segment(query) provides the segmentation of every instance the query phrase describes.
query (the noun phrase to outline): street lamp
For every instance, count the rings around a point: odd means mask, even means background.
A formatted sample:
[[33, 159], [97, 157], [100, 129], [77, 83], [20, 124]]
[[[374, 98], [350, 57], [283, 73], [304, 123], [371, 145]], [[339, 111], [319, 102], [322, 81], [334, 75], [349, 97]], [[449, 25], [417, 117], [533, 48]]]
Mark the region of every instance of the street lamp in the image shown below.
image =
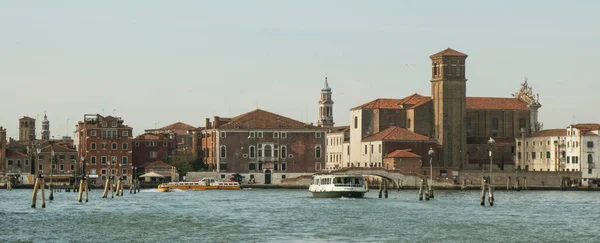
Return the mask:
[[493, 146], [494, 146], [496, 142], [495, 141], [491, 136], [489, 140], [488, 139], [488, 144], [490, 147], [490, 153], [489, 151], [490, 157], [490, 187], [492, 184], [492, 173], [493, 159], [492, 154]]

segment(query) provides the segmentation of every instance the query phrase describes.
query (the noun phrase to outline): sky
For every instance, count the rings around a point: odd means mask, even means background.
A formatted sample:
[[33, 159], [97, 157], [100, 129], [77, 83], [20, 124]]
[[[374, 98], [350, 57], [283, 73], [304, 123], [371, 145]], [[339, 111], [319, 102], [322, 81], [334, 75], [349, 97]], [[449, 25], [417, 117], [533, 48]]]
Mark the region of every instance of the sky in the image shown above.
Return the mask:
[[259, 108], [305, 122], [317, 122], [319, 96], [326, 74], [333, 92], [335, 125], [346, 125], [350, 123], [349, 109], [377, 98], [402, 98], [414, 93], [430, 96], [430, 55], [449, 47], [469, 55], [466, 62], [467, 96], [509, 97], [518, 90], [526, 77], [543, 106], [538, 116], [545, 129], [562, 128], [578, 122], [600, 122], [600, 114], [589, 109], [600, 102], [595, 92], [600, 90], [598, 66], [600, 32], [599, 1], [398, 1], [333, 1], [325, 0], [279, 1], [275, 0], [237, 1], [144, 1], [0, 1], [0, 126], [6, 127], [8, 137], [18, 137], [18, 119], [26, 115], [37, 118], [38, 137], [44, 113], [48, 113], [52, 136], [59, 137], [72, 133], [85, 114], [118, 115], [140, 135], [146, 129], [161, 127], [179, 121], [195, 126], [204, 126], [205, 118], [216, 116], [231, 117]]

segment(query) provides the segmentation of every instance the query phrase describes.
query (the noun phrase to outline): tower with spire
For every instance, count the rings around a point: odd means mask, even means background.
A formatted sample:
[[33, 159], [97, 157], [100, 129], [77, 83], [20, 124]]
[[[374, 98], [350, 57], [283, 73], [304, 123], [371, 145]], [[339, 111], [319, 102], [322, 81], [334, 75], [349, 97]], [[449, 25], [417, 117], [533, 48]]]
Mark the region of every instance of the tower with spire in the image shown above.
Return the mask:
[[44, 120], [42, 122], [42, 140], [46, 140], [44, 141], [50, 140], [49, 119], [48, 121], [47, 116], [45, 113], [44, 118]]
[[321, 94], [319, 104], [319, 112], [318, 125], [321, 127], [333, 127], [334, 123], [333, 118], [333, 106], [334, 102], [332, 100], [332, 94], [331, 89], [328, 84], [327, 75], [325, 78], [325, 83], [323, 89], [321, 90]]

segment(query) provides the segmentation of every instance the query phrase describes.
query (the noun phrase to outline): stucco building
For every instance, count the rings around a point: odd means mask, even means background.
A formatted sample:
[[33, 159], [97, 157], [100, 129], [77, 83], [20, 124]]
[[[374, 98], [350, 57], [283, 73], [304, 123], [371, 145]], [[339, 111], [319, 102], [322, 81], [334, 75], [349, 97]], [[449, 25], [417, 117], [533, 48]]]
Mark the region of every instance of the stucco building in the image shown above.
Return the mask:
[[326, 138], [326, 164], [325, 169], [330, 170], [341, 169], [339, 168], [345, 167], [344, 164], [348, 163], [349, 159], [348, 147], [350, 134], [349, 132], [350, 130], [349, 126], [343, 126], [339, 127], [332, 127], [327, 129]]
[[288, 177], [294, 177], [318, 171], [325, 167], [325, 136], [326, 128], [314, 126], [263, 110], [258, 109], [229, 119], [217, 117], [206, 125], [207, 129], [202, 132], [202, 160], [218, 173], [221, 178], [229, 178], [231, 174], [238, 173], [244, 176], [244, 180], [253, 179], [260, 184], [277, 184], [282, 179]]
[[85, 157], [86, 165], [86, 169], [91, 178], [98, 178], [98, 180], [93, 180], [97, 183], [102, 183], [110, 176], [124, 176], [125, 181], [130, 178], [132, 167], [131, 163], [132, 159], [132, 128], [124, 124], [124, 120], [118, 117], [108, 116], [105, 117], [98, 114], [84, 115], [84, 120], [79, 122], [76, 129], [76, 133], [78, 144], [78, 158]]
[[523, 138], [516, 138], [516, 150], [517, 154], [516, 159], [516, 168], [521, 170], [532, 171], [574, 171], [576, 168], [571, 163], [571, 158], [569, 158], [569, 164], [567, 164], [567, 141], [567, 129], [547, 129], [529, 135]]

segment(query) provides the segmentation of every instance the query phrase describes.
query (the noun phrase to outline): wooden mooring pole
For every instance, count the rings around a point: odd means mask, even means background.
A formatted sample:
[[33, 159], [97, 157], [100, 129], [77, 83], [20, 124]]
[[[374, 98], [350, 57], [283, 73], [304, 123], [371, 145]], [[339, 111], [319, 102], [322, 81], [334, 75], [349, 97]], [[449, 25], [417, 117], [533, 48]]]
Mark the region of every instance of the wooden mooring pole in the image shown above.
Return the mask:
[[424, 183], [422, 179], [419, 187], [419, 200], [423, 200], [423, 183]]

